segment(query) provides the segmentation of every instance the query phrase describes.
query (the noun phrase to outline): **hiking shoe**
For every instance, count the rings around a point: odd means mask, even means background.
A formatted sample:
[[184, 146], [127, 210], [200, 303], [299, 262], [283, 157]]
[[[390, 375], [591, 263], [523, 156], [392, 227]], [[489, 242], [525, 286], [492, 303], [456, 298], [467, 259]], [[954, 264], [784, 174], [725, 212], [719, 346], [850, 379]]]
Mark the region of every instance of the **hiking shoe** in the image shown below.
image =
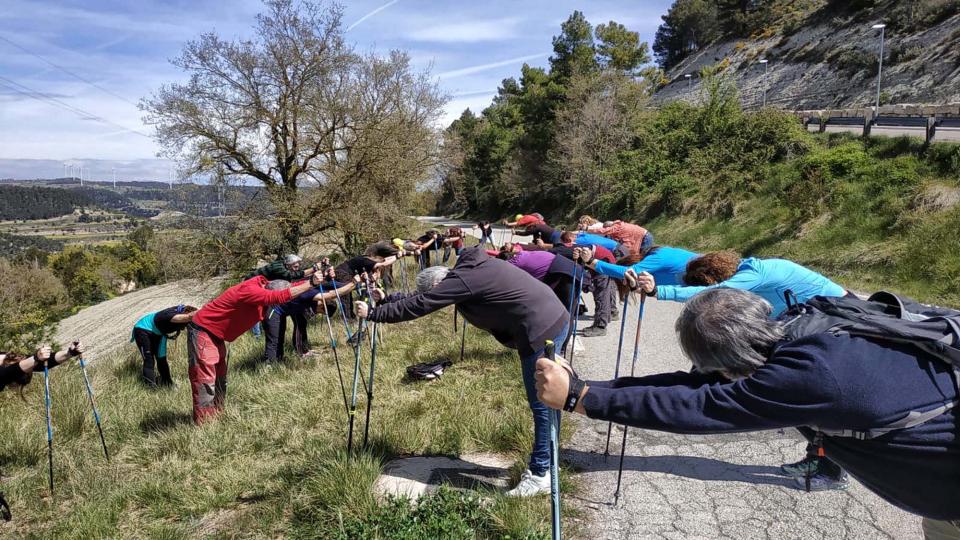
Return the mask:
[[522, 475], [519, 482], [515, 488], [506, 492], [506, 496], [517, 497], [528, 497], [550, 492], [551, 486], [551, 476], [549, 470], [542, 476], [535, 475], [527, 468]]
[[[838, 478], [829, 476], [822, 474], [816, 474], [810, 478], [810, 492], [837, 490], [846, 490], [849, 485], [849, 476], [845, 473]], [[804, 476], [799, 478], [795, 478], [795, 482], [798, 488], [805, 491], [807, 490], [807, 481]]]
[[780, 469], [786, 476], [797, 478], [803, 478], [807, 476], [807, 474], [817, 474], [819, 467], [819, 458], [815, 456], [808, 456], [798, 462], [787, 464], [783, 464]]
[[585, 337], [594, 337], [605, 336], [607, 332], [606, 327], [602, 327], [593, 325], [583, 329], [580, 334]]

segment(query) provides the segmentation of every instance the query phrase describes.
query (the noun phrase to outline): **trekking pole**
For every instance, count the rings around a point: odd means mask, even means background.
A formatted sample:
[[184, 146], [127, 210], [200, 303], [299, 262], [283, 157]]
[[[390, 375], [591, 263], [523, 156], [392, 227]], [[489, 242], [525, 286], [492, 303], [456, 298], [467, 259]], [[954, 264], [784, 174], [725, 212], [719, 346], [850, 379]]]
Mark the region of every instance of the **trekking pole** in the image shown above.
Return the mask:
[[[327, 326], [336, 366], [346, 412], [349, 414], [349, 407], [346, 394], [345, 385], [337, 349], [337, 343], [334, 335], [332, 323], [326, 306], [326, 302], [324, 300], [323, 309]], [[324, 294], [324, 290], [321, 282], [319, 286], [321, 294]]]
[[[374, 375], [376, 363], [377, 345], [378, 343], [376, 338], [379, 324], [374, 321], [371, 333], [372, 340], [371, 349], [371, 358], [369, 370], [369, 381], [366, 387], [367, 393], [367, 399], [363, 443], [363, 447], [367, 448], [372, 403], [374, 396], [373, 392], [374, 384]], [[375, 307], [375, 302], [372, 295], [371, 283], [368, 276], [366, 280], [367, 290], [367, 298], [370, 305], [371, 309]]]
[[579, 319], [579, 309], [582, 298], [582, 290], [585, 273], [585, 269], [580, 265], [580, 278], [578, 284], [576, 271], [574, 277], [574, 283], [576, 286], [576, 295], [573, 308], [572, 337], [571, 349], [569, 356], [569, 362], [572, 369], [575, 350], [575, 343]]
[[[550, 488], [551, 500], [552, 528], [552, 540], [561, 540], [559, 468], [559, 451], [560, 421], [561, 411], [550, 409], [550, 442], [551, 446], [550, 461], [551, 484]], [[545, 345], [545, 354], [551, 361], [556, 361], [556, 354], [554, 342], [548, 340]]]
[[[640, 336], [646, 298], [646, 294], [641, 291], [639, 306], [634, 348], [631, 366], [630, 376], [633, 377], [635, 374], [635, 368], [639, 350]], [[628, 428], [625, 424], [621, 448], [621, 454], [619, 464], [616, 490], [614, 496], [614, 507], [617, 503], [619, 498], [622, 478], [625, 452], [627, 440]]]
[[[358, 387], [360, 380], [360, 361], [362, 342], [362, 337], [356, 340], [354, 347], [355, 360], [351, 399], [348, 414], [348, 440], [347, 449], [348, 459], [351, 454], [353, 442], [353, 435], [357, 402]], [[357, 332], [363, 332], [366, 319], [361, 319], [358, 322]]]
[[462, 363], [464, 358], [465, 340], [465, 335], [467, 327], [467, 322], [466, 318], [463, 318], [462, 325], [461, 337], [460, 358], [460, 362]]
[[101, 419], [95, 404], [94, 394], [87, 374], [85, 360], [81, 354], [79, 358], [79, 363], [94, 417], [105, 456], [108, 462], [110, 458], [106, 444], [101, 424]]
[[[618, 379], [622, 353], [625, 330], [627, 319], [629, 293], [624, 299], [622, 303], [621, 316], [621, 328], [618, 343], [618, 347], [615, 365], [614, 379]], [[609, 447], [612, 430], [612, 420], [608, 425], [606, 442], [604, 454], [605, 458], [609, 456]]]
[[44, 362], [44, 377], [45, 399], [46, 420], [48, 449], [48, 460], [49, 482], [50, 492], [52, 497], [54, 493], [53, 462], [53, 451], [52, 447], [53, 437], [53, 432], [51, 420], [51, 404], [49, 384], [49, 372], [47, 362]]

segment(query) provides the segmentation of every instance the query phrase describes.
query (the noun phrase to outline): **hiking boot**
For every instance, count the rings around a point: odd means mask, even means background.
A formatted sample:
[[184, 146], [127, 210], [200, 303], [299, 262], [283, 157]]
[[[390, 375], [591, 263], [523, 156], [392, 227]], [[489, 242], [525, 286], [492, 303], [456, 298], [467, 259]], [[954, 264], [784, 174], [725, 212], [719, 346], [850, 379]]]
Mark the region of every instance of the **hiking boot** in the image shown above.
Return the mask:
[[527, 497], [545, 493], [550, 493], [551, 485], [551, 476], [549, 470], [542, 476], [535, 475], [527, 468], [522, 475], [519, 482], [515, 488], [506, 492], [506, 496], [517, 497]]
[[594, 337], [605, 336], [607, 332], [606, 327], [602, 327], [593, 325], [586, 328], [581, 331], [581, 335], [585, 337]]
[[[846, 490], [849, 486], [849, 476], [844, 472], [840, 477], [833, 477], [822, 474], [816, 474], [810, 478], [809, 489], [810, 492], [837, 490]], [[795, 482], [798, 488], [805, 491], [807, 490], [807, 481], [804, 476], [799, 478], [795, 478]]]
[[816, 474], [819, 469], [819, 458], [815, 456], [808, 456], [798, 462], [787, 464], [783, 464], [780, 469], [786, 476], [797, 478], [803, 478], [807, 476], [807, 474]]

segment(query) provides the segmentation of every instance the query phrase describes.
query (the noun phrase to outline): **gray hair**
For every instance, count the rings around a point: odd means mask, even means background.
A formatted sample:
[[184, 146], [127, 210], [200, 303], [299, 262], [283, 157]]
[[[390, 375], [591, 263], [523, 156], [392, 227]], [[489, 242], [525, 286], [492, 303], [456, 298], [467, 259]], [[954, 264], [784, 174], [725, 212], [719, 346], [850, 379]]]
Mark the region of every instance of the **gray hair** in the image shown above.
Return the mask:
[[766, 362], [773, 347], [784, 335], [782, 323], [770, 318], [773, 309], [770, 303], [753, 293], [733, 288], [717, 288], [698, 293], [687, 302], [675, 325], [681, 347], [696, 368], [705, 373], [721, 372], [730, 377], [737, 378], [749, 376]]
[[416, 282], [417, 290], [422, 293], [427, 292], [446, 277], [450, 270], [447, 266], [431, 266], [421, 271], [416, 278]]
[[268, 282], [265, 288], [269, 290], [282, 290], [290, 288], [291, 285], [289, 281], [280, 279]]
[[284, 265], [289, 266], [301, 262], [302, 258], [298, 255], [294, 254], [289, 254], [284, 257], [283, 261]]

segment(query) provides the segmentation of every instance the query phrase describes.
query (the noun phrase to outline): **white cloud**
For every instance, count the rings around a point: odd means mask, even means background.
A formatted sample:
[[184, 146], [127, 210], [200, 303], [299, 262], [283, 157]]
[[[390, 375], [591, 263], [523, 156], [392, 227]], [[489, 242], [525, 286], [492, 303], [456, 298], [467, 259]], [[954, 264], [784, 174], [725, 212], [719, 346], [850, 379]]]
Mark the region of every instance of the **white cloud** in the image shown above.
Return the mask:
[[515, 64], [548, 56], [550, 53], [544, 52], [542, 53], [532, 54], [491, 63], [477, 65], [444, 72], [437, 75], [441, 79], [447, 79], [459, 77], [476, 73], [496, 68]]
[[418, 41], [449, 43], [472, 43], [488, 41], [498, 41], [511, 39], [517, 36], [519, 32], [518, 25], [521, 20], [514, 18], [506, 18], [443, 24], [433, 24], [428, 21], [421, 23], [420, 27], [408, 33], [406, 38]]

